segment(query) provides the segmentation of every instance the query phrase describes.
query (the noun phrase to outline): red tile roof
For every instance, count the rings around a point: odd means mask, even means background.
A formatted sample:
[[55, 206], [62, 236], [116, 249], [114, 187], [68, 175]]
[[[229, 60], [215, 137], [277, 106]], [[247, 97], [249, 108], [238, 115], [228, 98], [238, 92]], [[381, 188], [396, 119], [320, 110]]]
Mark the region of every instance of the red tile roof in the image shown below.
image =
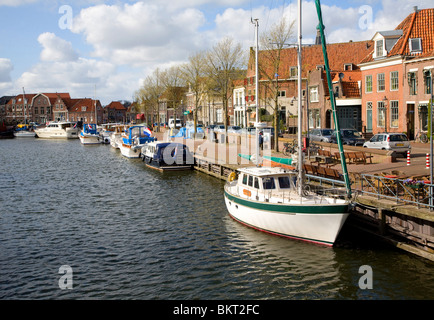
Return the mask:
[[120, 102], [118, 101], [115, 101], [111, 102], [108, 106], [107, 104], [106, 108], [109, 108], [117, 110], [125, 110], [126, 112], [127, 108]]
[[[402, 55], [419, 57], [432, 56], [434, 52], [434, 8], [424, 9], [418, 10], [408, 15], [394, 30], [403, 30], [403, 35], [398, 39], [396, 43], [388, 53], [386, 57], [390, 57], [398, 55]], [[422, 50], [420, 53], [410, 52], [409, 39], [413, 39], [416, 38], [421, 38]], [[373, 50], [363, 59], [362, 63], [374, 61], [373, 56], [374, 51]]]
[[[344, 64], [353, 64], [353, 69], [358, 69], [357, 65], [373, 48], [373, 41], [365, 41], [341, 43], [328, 44], [327, 48], [330, 70], [344, 70]], [[306, 79], [308, 71], [313, 70], [319, 65], [324, 65], [324, 61], [322, 47], [321, 45], [313, 45], [309, 46], [304, 46], [302, 50], [302, 77]], [[289, 48], [281, 50], [281, 63], [278, 74], [280, 78], [289, 78], [290, 67], [297, 67], [297, 48]], [[260, 64], [265, 65], [269, 60], [269, 65], [265, 67], [267, 74], [274, 74], [271, 65], [270, 51], [260, 51], [258, 59]], [[254, 51], [251, 50], [249, 65], [248, 77], [252, 77], [254, 72]], [[264, 76], [260, 80], [267, 80]]]

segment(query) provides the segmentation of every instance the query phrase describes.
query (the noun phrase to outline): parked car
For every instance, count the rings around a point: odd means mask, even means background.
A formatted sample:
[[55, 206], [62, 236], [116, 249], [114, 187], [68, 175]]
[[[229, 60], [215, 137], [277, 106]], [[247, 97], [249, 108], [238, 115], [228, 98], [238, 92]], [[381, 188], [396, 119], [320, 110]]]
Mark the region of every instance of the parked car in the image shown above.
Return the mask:
[[311, 129], [309, 132], [309, 137], [311, 141], [328, 142], [330, 142], [330, 140], [334, 130], [330, 129]]
[[241, 129], [241, 127], [239, 126], [228, 126], [228, 128], [227, 132], [230, 133], [239, 133], [239, 132]]
[[225, 132], [225, 126], [223, 125], [217, 125], [214, 127], [214, 131], [217, 132], [221, 132], [221, 133]]
[[213, 129], [217, 126], [215, 125], [208, 125], [206, 128], [206, 133], [210, 133], [211, 130], [215, 130]]
[[[343, 144], [350, 145], [358, 146], [362, 146], [365, 142], [365, 140], [356, 129], [340, 129], [341, 140]], [[330, 141], [332, 143], [337, 143], [337, 139], [336, 132], [335, 130], [331, 136]]]
[[380, 149], [384, 150], [395, 151], [396, 153], [400, 153], [404, 155], [411, 149], [411, 146], [408, 137], [403, 133], [380, 133], [374, 135], [371, 139], [363, 144], [363, 147], [368, 148]]

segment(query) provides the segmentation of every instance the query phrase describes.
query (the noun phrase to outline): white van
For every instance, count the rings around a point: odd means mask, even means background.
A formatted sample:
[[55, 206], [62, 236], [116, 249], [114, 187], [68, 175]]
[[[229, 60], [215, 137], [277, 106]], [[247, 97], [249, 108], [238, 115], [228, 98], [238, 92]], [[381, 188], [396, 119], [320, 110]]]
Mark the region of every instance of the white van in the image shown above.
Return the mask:
[[176, 119], [170, 118], [168, 124], [169, 128], [174, 128], [178, 129], [182, 127], [181, 119]]

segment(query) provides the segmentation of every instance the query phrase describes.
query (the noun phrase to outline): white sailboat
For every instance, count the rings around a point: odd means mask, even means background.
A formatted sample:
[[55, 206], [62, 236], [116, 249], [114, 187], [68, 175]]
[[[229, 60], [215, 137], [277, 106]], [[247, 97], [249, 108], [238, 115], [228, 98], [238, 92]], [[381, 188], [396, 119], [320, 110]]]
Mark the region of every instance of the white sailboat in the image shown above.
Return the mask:
[[19, 125], [17, 130], [15, 130], [14, 135], [15, 137], [20, 138], [32, 138], [36, 137], [36, 134], [32, 127], [27, 124], [27, 108], [25, 95], [24, 86], [23, 89], [23, 107], [24, 119], [24, 123], [23, 125]]
[[[231, 174], [224, 190], [225, 202], [230, 215], [236, 221], [261, 231], [285, 237], [332, 246], [336, 239], [349, 214], [349, 198], [334, 194], [319, 194], [306, 189], [303, 179], [303, 160], [297, 162], [298, 170], [290, 170], [276, 167], [268, 168], [258, 166], [238, 169], [238, 180], [235, 173]], [[298, 154], [302, 155], [302, 138], [301, 69], [301, 38], [301, 0], [299, 0], [298, 37], [298, 84], [299, 118], [298, 143], [299, 149]], [[256, 24], [256, 74], [258, 75], [257, 61], [258, 53], [257, 19]], [[257, 145], [256, 159], [259, 159], [259, 149]], [[256, 95], [256, 107], [258, 112], [258, 95]]]

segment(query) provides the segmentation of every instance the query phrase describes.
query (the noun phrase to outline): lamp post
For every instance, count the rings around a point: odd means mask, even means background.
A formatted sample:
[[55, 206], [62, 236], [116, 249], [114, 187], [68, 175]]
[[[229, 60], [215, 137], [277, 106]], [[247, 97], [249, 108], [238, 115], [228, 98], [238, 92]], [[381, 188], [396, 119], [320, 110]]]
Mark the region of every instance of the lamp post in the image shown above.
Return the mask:
[[433, 131], [432, 133], [433, 127], [433, 123], [432, 125], [433, 119], [433, 113], [434, 95], [433, 84], [434, 86], [433, 75], [433, 69], [430, 69], [431, 79], [431, 92], [430, 113], [430, 132], [430, 183], [430, 196], [429, 198], [430, 210], [432, 210], [433, 200]]

